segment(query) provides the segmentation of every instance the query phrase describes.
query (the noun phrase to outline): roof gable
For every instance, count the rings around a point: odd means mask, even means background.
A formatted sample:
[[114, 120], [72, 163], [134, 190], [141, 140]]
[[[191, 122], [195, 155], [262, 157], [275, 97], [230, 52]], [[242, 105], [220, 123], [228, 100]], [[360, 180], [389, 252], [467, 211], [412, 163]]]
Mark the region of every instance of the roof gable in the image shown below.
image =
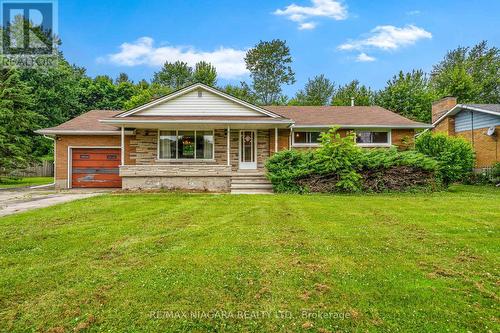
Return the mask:
[[230, 116], [261, 117], [282, 118], [279, 115], [224, 93], [218, 90], [200, 83], [197, 83], [129, 111], [117, 115], [118, 118], [128, 117], [132, 115], [137, 116], [214, 116]]
[[457, 104], [451, 109], [443, 113], [432, 125], [435, 126], [448, 116], [455, 115], [463, 111], [470, 111], [479, 112], [496, 116], [500, 116], [500, 104]]

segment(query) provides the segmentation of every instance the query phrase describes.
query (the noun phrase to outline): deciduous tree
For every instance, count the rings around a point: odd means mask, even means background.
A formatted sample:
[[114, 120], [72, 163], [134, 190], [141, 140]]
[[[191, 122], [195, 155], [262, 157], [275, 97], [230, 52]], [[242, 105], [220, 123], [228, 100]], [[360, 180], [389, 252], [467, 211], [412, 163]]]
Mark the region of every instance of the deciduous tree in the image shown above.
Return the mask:
[[269, 42], [267, 41], [261, 41], [253, 48], [248, 51], [245, 56], [246, 68], [250, 71], [250, 75], [253, 81], [252, 88], [257, 97], [259, 102], [263, 104], [274, 104], [279, 100], [282, 93], [282, 84], [295, 84], [295, 74], [291, 68], [292, 58], [290, 54], [290, 50], [285, 41], [275, 39]]

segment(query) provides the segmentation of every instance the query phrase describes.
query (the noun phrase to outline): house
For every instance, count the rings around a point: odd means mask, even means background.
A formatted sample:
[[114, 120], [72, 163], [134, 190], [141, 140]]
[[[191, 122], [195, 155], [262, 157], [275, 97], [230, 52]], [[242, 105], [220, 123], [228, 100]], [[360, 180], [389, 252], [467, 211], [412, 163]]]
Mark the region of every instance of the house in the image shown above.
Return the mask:
[[498, 138], [500, 129], [500, 104], [457, 104], [457, 98], [453, 97], [446, 97], [432, 104], [432, 112], [433, 132], [444, 133], [451, 136], [459, 136], [464, 138], [472, 144], [476, 154], [476, 167], [481, 168], [490, 167], [497, 162], [500, 162], [500, 147]]
[[129, 111], [93, 110], [56, 127], [43, 129], [36, 132], [55, 138], [55, 178], [57, 188], [92, 187], [116, 187], [126, 189], [147, 189], [158, 188], [224, 192], [269, 191], [271, 186], [264, 177], [264, 165], [267, 158], [275, 152], [286, 149], [310, 149], [318, 146], [319, 134], [332, 126], [339, 126], [341, 133], [355, 130], [358, 144], [363, 147], [383, 147], [411, 145], [416, 130], [431, 126], [413, 121], [377, 106], [334, 107], [330, 106], [270, 106], [260, 107], [236, 98], [214, 88], [197, 83]]

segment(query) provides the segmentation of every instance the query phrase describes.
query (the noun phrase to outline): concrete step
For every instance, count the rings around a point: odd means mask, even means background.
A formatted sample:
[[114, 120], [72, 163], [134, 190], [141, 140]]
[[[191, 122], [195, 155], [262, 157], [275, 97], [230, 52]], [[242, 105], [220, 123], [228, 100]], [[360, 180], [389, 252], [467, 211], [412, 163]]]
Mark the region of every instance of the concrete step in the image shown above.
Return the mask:
[[269, 189], [231, 189], [231, 194], [273, 194], [273, 191]]
[[270, 184], [233, 184], [235, 183], [231, 184], [231, 189], [272, 189], [272, 185]]
[[232, 174], [232, 177], [237, 178], [265, 178], [267, 177], [263, 174]]
[[269, 180], [268, 180], [264, 178], [239, 178], [235, 179], [233, 178], [231, 182], [233, 183], [231, 184], [246, 184], [261, 183], [270, 184]]

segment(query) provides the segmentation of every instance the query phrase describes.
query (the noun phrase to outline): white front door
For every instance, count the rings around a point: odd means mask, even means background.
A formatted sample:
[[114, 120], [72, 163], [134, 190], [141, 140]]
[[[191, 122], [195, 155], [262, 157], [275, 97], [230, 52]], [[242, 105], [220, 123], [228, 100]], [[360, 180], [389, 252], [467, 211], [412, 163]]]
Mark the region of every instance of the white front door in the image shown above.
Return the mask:
[[256, 131], [252, 130], [240, 130], [239, 147], [239, 169], [257, 169], [257, 138]]

